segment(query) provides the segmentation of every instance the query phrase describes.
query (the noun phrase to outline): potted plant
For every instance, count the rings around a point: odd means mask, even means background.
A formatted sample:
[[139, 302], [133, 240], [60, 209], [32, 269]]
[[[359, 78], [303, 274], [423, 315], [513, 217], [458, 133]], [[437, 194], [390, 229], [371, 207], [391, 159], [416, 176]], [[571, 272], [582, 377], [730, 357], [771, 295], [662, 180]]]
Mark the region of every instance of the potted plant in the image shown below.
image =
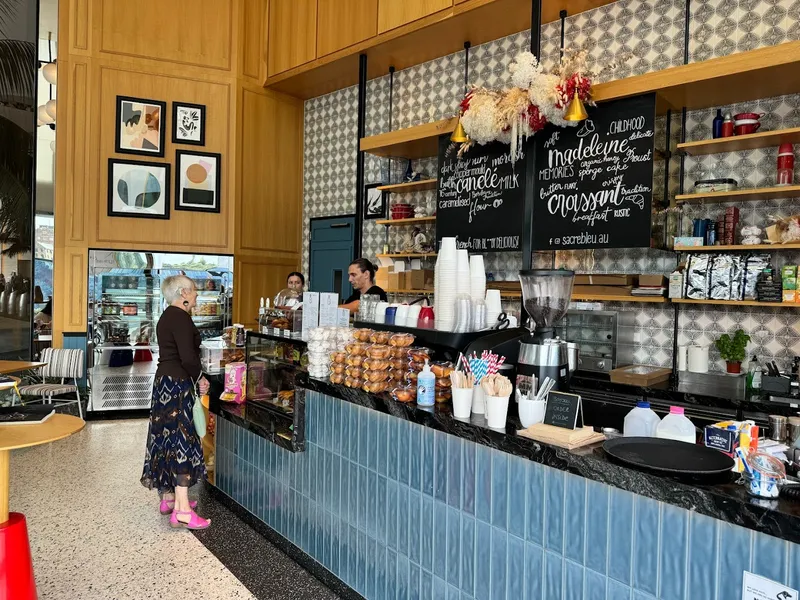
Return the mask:
[[741, 362], [746, 358], [746, 347], [751, 338], [741, 328], [734, 333], [733, 337], [727, 334], [723, 334], [715, 341], [715, 345], [719, 352], [722, 359], [726, 361], [727, 369], [727, 373], [737, 374], [741, 372]]

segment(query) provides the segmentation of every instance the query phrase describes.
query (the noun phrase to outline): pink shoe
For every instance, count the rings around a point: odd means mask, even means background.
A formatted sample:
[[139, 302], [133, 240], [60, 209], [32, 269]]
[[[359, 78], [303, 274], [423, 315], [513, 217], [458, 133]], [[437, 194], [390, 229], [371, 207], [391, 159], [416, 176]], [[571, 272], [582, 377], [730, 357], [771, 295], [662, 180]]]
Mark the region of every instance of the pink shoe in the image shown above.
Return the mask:
[[[160, 511], [161, 515], [169, 515], [173, 511], [174, 507], [174, 500], [168, 500], [162, 499], [160, 503]], [[197, 505], [197, 501], [190, 501], [190, 508], [195, 509]]]
[[[190, 511], [173, 511], [170, 518], [170, 526], [174, 528], [186, 528], [192, 530], [202, 530], [208, 528], [210, 525], [210, 520], [201, 518], [192, 510]], [[190, 520], [186, 523], [178, 520], [177, 515], [187, 515], [191, 515]]]

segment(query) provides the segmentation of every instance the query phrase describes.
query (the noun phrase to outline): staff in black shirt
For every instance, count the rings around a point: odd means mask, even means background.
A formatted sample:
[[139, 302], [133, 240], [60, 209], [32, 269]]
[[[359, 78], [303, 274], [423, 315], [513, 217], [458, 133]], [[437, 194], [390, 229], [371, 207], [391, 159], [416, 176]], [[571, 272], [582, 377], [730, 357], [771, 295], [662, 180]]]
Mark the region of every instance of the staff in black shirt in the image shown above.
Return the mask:
[[349, 281], [354, 289], [353, 293], [345, 302], [341, 307], [349, 309], [351, 313], [357, 313], [360, 303], [360, 298], [362, 294], [366, 294], [379, 295], [382, 301], [388, 301], [386, 292], [374, 284], [375, 273], [378, 269], [378, 267], [365, 258], [360, 258], [353, 261], [348, 267]]

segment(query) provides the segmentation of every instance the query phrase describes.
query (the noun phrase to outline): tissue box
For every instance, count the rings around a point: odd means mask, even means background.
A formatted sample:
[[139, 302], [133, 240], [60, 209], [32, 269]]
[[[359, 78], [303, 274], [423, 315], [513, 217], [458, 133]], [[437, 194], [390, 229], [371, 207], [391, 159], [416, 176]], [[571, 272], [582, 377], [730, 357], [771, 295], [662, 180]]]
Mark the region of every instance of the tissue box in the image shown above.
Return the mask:
[[674, 246], [690, 246], [695, 247], [704, 246], [705, 238], [701, 237], [674, 237]]

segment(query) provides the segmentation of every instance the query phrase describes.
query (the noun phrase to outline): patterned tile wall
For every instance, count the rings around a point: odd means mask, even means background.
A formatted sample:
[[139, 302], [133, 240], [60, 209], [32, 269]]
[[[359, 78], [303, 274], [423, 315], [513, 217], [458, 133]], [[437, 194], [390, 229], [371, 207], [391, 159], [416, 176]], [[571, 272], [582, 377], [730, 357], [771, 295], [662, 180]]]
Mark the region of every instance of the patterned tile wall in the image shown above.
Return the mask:
[[221, 418], [217, 424], [217, 487], [368, 599], [600, 600], [729, 600], [741, 598], [742, 571], [748, 570], [796, 588], [800, 585], [800, 546], [577, 476], [311, 391], [307, 395], [307, 452], [295, 455]]
[[[616, 71], [605, 73], [603, 79], [623, 78], [684, 63], [685, 1], [623, 0], [566, 19], [565, 46], [587, 48], [591, 66], [619, 63]], [[355, 145], [357, 89], [352, 87], [305, 102], [306, 123], [303, 268], [308, 272], [308, 218], [352, 213], [355, 209]], [[689, 60], [697, 61], [800, 38], [800, 0], [696, 0], [691, 3]], [[464, 52], [460, 52], [397, 72], [394, 77], [394, 111], [389, 115], [389, 75], [368, 82], [366, 134], [371, 135], [452, 116], [463, 93]], [[675, 258], [654, 249], [561, 252], [555, 262], [586, 272], [668, 273], [674, 267]], [[702, 174], [735, 175], [743, 186], [767, 183], [774, 175], [775, 149], [687, 159], [684, 184], [688, 186]], [[529, 46], [528, 30], [475, 47], [470, 52], [470, 83], [501, 87], [507, 83], [507, 67], [517, 53]], [[755, 109], [765, 113], [763, 128], [800, 125], [800, 96], [760, 100]], [[366, 182], [399, 181], [406, 166], [403, 162], [366, 157]], [[763, 223], [767, 214], [788, 214], [796, 204], [794, 199], [769, 203], [742, 203], [742, 219], [749, 223]], [[487, 269], [499, 280], [513, 279], [523, 259], [519, 253], [487, 253]], [[560, 22], [545, 24], [542, 34], [542, 60], [549, 68], [558, 60], [560, 45]], [[368, 221], [363, 228], [363, 254], [371, 258], [381, 251], [386, 240], [384, 228]], [[687, 140], [708, 138], [713, 111], [701, 111], [687, 116]], [[648, 343], [637, 349], [637, 359], [646, 364], [671, 365], [671, 353]], [[638, 322], [656, 323], [663, 309], [618, 304], [619, 310], [635, 310]], [[656, 160], [653, 191], [657, 202], [663, 198], [664, 164]], [[679, 160], [670, 161], [669, 192], [674, 195], [679, 187]], [[433, 190], [403, 197], [411, 203], [429, 205], [436, 201]], [[678, 322], [689, 337], [702, 329], [687, 316]], [[391, 248], [402, 246], [402, 232], [396, 228], [390, 230], [388, 243]], [[711, 306], [699, 311], [715, 322], [726, 313]], [[680, 115], [673, 115], [671, 147], [680, 137]], [[435, 160], [422, 160], [414, 167], [430, 175], [435, 169]], [[788, 354], [790, 346], [772, 344], [775, 353], [766, 355], [777, 359]], [[533, 263], [550, 267], [554, 258], [536, 254]], [[792, 311], [780, 311], [787, 328], [794, 322]], [[691, 207], [685, 214], [687, 220], [708, 209]], [[657, 121], [656, 140], [663, 139], [664, 118]], [[672, 336], [671, 323], [656, 333]], [[660, 233], [661, 221], [654, 218], [654, 232]], [[509, 304], [508, 310], [519, 311], [519, 304]], [[762, 314], [772, 316], [775, 311], [766, 308]], [[425, 231], [433, 236], [433, 227]]]

